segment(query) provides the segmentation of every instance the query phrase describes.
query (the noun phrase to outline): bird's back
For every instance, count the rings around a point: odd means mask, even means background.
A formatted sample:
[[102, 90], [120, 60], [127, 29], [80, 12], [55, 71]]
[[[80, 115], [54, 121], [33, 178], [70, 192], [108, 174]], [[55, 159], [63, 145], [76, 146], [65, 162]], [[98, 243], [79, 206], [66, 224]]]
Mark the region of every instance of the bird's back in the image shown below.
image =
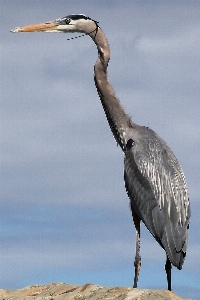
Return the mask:
[[127, 147], [125, 154], [124, 176], [126, 189], [133, 208], [138, 215], [155, 238], [165, 250], [172, 264], [181, 270], [186, 252], [188, 236], [188, 232], [190, 213], [190, 208], [188, 194], [185, 177], [175, 155], [163, 140], [152, 130], [146, 127], [138, 127], [137, 131], [133, 129], [131, 133], [131, 139], [133, 140], [132, 147]]

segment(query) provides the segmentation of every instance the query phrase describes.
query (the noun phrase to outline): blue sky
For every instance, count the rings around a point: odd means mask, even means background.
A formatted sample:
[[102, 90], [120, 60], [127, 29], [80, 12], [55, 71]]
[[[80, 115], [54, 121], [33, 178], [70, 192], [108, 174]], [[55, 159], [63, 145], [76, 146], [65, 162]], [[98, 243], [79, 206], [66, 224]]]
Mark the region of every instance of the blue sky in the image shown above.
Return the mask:
[[[174, 292], [181, 296], [199, 300], [200, 262], [199, 203], [200, 135], [199, 99], [200, 31], [200, 1], [49, 1], [1, 0], [1, 87], [1, 195], [0, 220], [1, 238], [0, 261], [0, 287], [14, 289], [33, 284], [44, 284], [52, 282], [62, 282], [80, 284], [88, 282], [109, 286], [132, 286], [133, 278], [133, 263], [135, 252], [135, 232], [123, 181], [123, 153], [116, 144], [110, 131], [93, 82], [93, 66], [97, 57], [96, 47], [89, 37], [66, 41], [71, 35], [38, 33], [20, 34], [12, 34], [8, 31], [18, 26], [52, 20], [73, 13], [82, 13], [98, 21], [107, 36], [111, 49], [111, 58], [108, 71], [110, 80], [126, 112], [131, 115], [134, 122], [154, 129], [170, 146], [178, 158], [184, 171], [188, 185], [192, 212], [187, 255], [182, 271], [172, 268], [172, 285]], [[143, 225], [142, 227], [141, 243], [142, 266], [138, 284], [140, 288], [163, 289], [167, 287], [164, 268], [165, 253]]]

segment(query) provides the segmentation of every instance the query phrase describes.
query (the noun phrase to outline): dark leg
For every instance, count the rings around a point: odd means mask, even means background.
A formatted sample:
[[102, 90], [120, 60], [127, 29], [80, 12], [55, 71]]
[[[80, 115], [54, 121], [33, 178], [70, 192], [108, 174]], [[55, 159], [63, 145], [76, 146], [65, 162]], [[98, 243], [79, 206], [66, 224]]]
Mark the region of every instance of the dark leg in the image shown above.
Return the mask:
[[136, 251], [134, 264], [135, 270], [134, 283], [133, 288], [137, 288], [137, 284], [140, 270], [141, 264], [140, 247], [140, 219], [135, 212], [132, 207], [131, 207], [133, 219], [136, 230]]
[[167, 276], [168, 288], [169, 291], [171, 291], [171, 270], [172, 266], [171, 268], [171, 263], [169, 259], [168, 258], [167, 256], [166, 265], [165, 263], [165, 268]]

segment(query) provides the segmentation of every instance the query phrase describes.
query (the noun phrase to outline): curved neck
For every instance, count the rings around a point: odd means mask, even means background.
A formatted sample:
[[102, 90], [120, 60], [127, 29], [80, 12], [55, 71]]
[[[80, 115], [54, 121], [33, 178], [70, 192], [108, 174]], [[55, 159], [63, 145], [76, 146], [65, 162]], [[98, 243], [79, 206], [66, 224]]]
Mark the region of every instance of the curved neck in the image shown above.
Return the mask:
[[108, 42], [102, 30], [98, 26], [97, 30], [89, 34], [97, 46], [98, 54], [98, 58], [94, 66], [94, 79], [97, 90], [104, 110], [110, 127], [116, 141], [119, 144], [123, 151], [125, 150], [127, 139], [128, 141], [127, 135], [129, 131], [133, 124], [130, 118], [125, 112], [118, 99], [116, 98], [114, 90], [109, 81], [107, 73], [107, 68], [110, 57], [110, 50]]

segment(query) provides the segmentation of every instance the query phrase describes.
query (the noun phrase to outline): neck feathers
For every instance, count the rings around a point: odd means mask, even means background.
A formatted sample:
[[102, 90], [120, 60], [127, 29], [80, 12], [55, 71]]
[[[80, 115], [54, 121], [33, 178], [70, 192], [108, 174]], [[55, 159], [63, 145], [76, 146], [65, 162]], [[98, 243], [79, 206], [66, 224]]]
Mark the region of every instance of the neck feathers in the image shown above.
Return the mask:
[[101, 28], [98, 28], [97, 32], [90, 35], [93, 40], [97, 46], [98, 54], [98, 58], [95, 64], [94, 69], [94, 79], [97, 90], [104, 110], [111, 130], [116, 141], [119, 144], [123, 151], [125, 151], [126, 144], [127, 140], [127, 135], [129, 130], [132, 126], [132, 122], [129, 116], [125, 112], [119, 101], [116, 97], [113, 88], [109, 82], [107, 72], [107, 68], [110, 57], [110, 50], [109, 45], [105, 36]]

